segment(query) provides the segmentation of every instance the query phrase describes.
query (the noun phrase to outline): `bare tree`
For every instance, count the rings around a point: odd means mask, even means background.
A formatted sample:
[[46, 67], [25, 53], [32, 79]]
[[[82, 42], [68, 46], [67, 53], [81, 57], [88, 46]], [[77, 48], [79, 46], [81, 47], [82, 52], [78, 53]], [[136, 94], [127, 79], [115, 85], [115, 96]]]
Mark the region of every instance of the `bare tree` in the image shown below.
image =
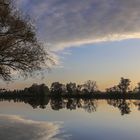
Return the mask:
[[93, 81], [89, 80], [84, 83], [86, 84], [83, 84], [83, 89], [87, 91], [87, 92], [94, 93], [96, 90], [97, 92], [97, 85], [95, 81]]
[[23, 17], [17, 9], [16, 11], [13, 5], [12, 0], [0, 0], [0, 77], [5, 80], [11, 80], [13, 71], [16, 71], [23, 74], [25, 76], [26, 76], [30, 75], [33, 71], [40, 70], [43, 65], [46, 65], [47, 68], [46, 62], [51, 61], [50, 57], [43, 47], [39, 42], [37, 39], [36, 34], [34, 27], [30, 21], [29, 18]]

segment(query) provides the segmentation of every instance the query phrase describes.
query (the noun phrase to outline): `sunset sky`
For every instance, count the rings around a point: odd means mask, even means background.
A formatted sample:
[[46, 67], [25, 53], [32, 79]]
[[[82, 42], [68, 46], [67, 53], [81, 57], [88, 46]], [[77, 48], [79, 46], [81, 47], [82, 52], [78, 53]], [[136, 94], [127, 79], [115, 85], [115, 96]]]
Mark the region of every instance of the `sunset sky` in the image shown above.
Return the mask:
[[[11, 88], [22, 88], [36, 82], [41, 83], [43, 82], [49, 84], [55, 81], [58, 81], [64, 83], [72, 81], [74, 82], [81, 83], [87, 80], [94, 80], [98, 82], [99, 88], [103, 90], [108, 87], [118, 83], [120, 77], [126, 77], [131, 79], [135, 83], [140, 81], [140, 62], [139, 64], [140, 56], [140, 0], [17, 0], [16, 6], [26, 15], [29, 15], [34, 23], [37, 29], [37, 34], [38, 38], [42, 41], [47, 50], [52, 54], [57, 64], [58, 65], [52, 68], [51, 72], [44, 74], [45, 79], [37, 78], [32, 78], [25, 80], [21, 79], [11, 83], [7, 86]], [[6, 84], [3, 81], [1, 85], [2, 86]]]

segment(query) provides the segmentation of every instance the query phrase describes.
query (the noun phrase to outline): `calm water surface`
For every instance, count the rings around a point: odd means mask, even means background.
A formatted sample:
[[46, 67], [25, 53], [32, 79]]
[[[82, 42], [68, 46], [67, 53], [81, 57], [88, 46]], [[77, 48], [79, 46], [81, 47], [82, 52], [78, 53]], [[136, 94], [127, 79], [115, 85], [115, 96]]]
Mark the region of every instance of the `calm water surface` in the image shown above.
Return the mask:
[[130, 100], [107, 100], [109, 101], [103, 100], [85, 100], [79, 99], [81, 100], [70, 99], [72, 100], [52, 100], [48, 101], [47, 105], [40, 105], [38, 106], [26, 104], [22, 102], [6, 101], [0, 101], [0, 140], [23, 140], [27, 139], [32, 140], [76, 140], [136, 140], [140, 140], [140, 122], [139, 124], [140, 116], [140, 110], [139, 112], [140, 101]]

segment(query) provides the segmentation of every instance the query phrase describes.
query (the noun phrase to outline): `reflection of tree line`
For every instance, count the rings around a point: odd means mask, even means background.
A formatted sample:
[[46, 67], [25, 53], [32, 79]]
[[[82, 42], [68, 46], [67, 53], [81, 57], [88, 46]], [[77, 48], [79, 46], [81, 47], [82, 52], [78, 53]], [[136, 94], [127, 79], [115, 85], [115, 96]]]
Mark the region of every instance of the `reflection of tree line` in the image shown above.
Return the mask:
[[21, 102], [25, 102], [23, 103], [31, 105], [34, 109], [37, 108], [45, 109], [48, 106], [46, 105], [50, 105], [50, 107], [54, 110], [58, 110], [66, 108], [67, 109], [71, 110], [75, 110], [79, 108], [83, 108], [86, 111], [90, 113], [96, 111], [97, 107], [97, 100], [93, 99], [89, 99], [73, 98], [50, 98], [46, 96], [45, 98], [38, 98], [38, 99], [33, 97], [27, 98], [22, 98], [24, 97], [18, 98], [2, 98], [0, 99], [1, 103], [3, 101], [8, 101]]
[[93, 99], [88, 99], [72, 98], [66, 98], [68, 99], [64, 98], [66, 99], [59, 98], [61, 99], [52, 98], [50, 101], [51, 108], [54, 110], [57, 110], [65, 108], [71, 110], [75, 110], [79, 108], [82, 108], [86, 111], [90, 113], [96, 111], [97, 107], [97, 100]]
[[[41, 98], [36, 98], [32, 97], [28, 98], [27, 97], [23, 98], [24, 97], [18, 98], [1, 98], [0, 101], [10, 101], [19, 102], [23, 102], [30, 105], [35, 109], [35, 108], [39, 108], [44, 109], [48, 107], [46, 106], [50, 106], [52, 108], [50, 109], [57, 110], [66, 109], [70, 110], [83, 109], [87, 112], [90, 113], [97, 111], [98, 104], [100, 104], [100, 100], [88, 98], [50, 98], [46, 96], [47, 97]], [[132, 105], [133, 105], [138, 108], [139, 111], [140, 109], [140, 100], [131, 100], [119, 99], [115, 100], [113, 99], [109, 99], [107, 100], [106, 100], [108, 105], [114, 106], [114, 107], [119, 109], [121, 114], [122, 115], [129, 114], [131, 113], [131, 109]]]
[[[106, 99], [108, 104], [118, 108], [121, 112], [122, 115], [131, 113], [130, 104], [132, 103], [127, 99], [140, 99], [140, 84], [138, 84], [138, 85], [134, 90], [130, 89], [130, 81], [129, 79], [121, 78], [119, 84], [113, 87], [106, 90], [106, 92], [102, 92], [98, 90], [97, 85], [95, 81], [90, 81], [90, 80], [81, 85], [76, 85], [76, 83], [69, 83], [65, 85], [58, 82], [53, 82], [50, 88], [44, 84], [39, 85], [35, 84], [28, 88], [21, 90], [8, 91], [4, 89], [0, 89], [0, 101], [7, 100], [12, 100], [15, 102], [23, 102], [29, 104], [34, 108], [46, 108], [49, 102], [50, 104], [52, 109], [57, 110], [64, 108], [72, 110], [79, 108], [82, 108], [88, 112], [93, 112], [97, 110], [97, 99]], [[133, 105], [138, 106], [139, 111], [140, 109], [140, 102], [138, 101], [137, 101], [133, 103], [135, 104]]]
[[131, 104], [130, 101], [126, 101], [125, 99], [119, 99], [117, 100], [107, 100], [107, 102], [108, 104], [113, 106], [119, 109], [121, 113], [121, 115], [128, 114], [131, 112], [130, 105]]

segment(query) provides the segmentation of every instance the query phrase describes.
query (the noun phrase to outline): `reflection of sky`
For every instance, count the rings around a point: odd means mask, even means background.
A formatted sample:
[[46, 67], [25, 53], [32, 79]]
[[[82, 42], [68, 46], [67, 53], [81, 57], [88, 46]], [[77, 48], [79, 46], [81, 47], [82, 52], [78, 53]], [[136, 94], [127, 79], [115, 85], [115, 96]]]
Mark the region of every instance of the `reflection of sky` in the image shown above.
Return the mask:
[[[0, 109], [1, 114], [8, 114], [6, 115], [0, 115], [0, 136], [12, 136], [15, 140], [21, 136], [25, 138], [29, 137], [35, 139], [42, 138], [49, 135], [50, 139], [59, 136], [64, 139], [77, 140], [85, 139], [92, 140], [94, 139], [99, 140], [140, 140], [139, 134], [140, 124], [138, 123], [140, 115], [138, 111], [133, 107], [131, 114], [127, 115], [121, 116], [120, 111], [116, 108], [107, 105], [105, 101], [98, 101], [98, 105], [97, 112], [88, 113], [81, 109], [74, 110], [72, 111], [64, 109], [57, 111], [52, 110], [48, 107], [45, 109], [33, 109], [27, 105], [15, 103], [0, 103]], [[60, 132], [61, 123], [58, 122], [63, 122], [63, 128]], [[17, 114], [24, 116], [24, 118], [17, 116]], [[4, 110], [3, 108], [4, 105]], [[48, 139], [43, 139], [46, 140]]]
[[58, 137], [60, 134], [60, 128], [59, 124], [55, 124], [50, 122], [43, 122], [28, 120], [23, 118], [19, 116], [11, 115], [0, 115], [0, 139], [3, 140], [37, 140], [59, 140], [59, 138], [56, 138], [56, 134]]

